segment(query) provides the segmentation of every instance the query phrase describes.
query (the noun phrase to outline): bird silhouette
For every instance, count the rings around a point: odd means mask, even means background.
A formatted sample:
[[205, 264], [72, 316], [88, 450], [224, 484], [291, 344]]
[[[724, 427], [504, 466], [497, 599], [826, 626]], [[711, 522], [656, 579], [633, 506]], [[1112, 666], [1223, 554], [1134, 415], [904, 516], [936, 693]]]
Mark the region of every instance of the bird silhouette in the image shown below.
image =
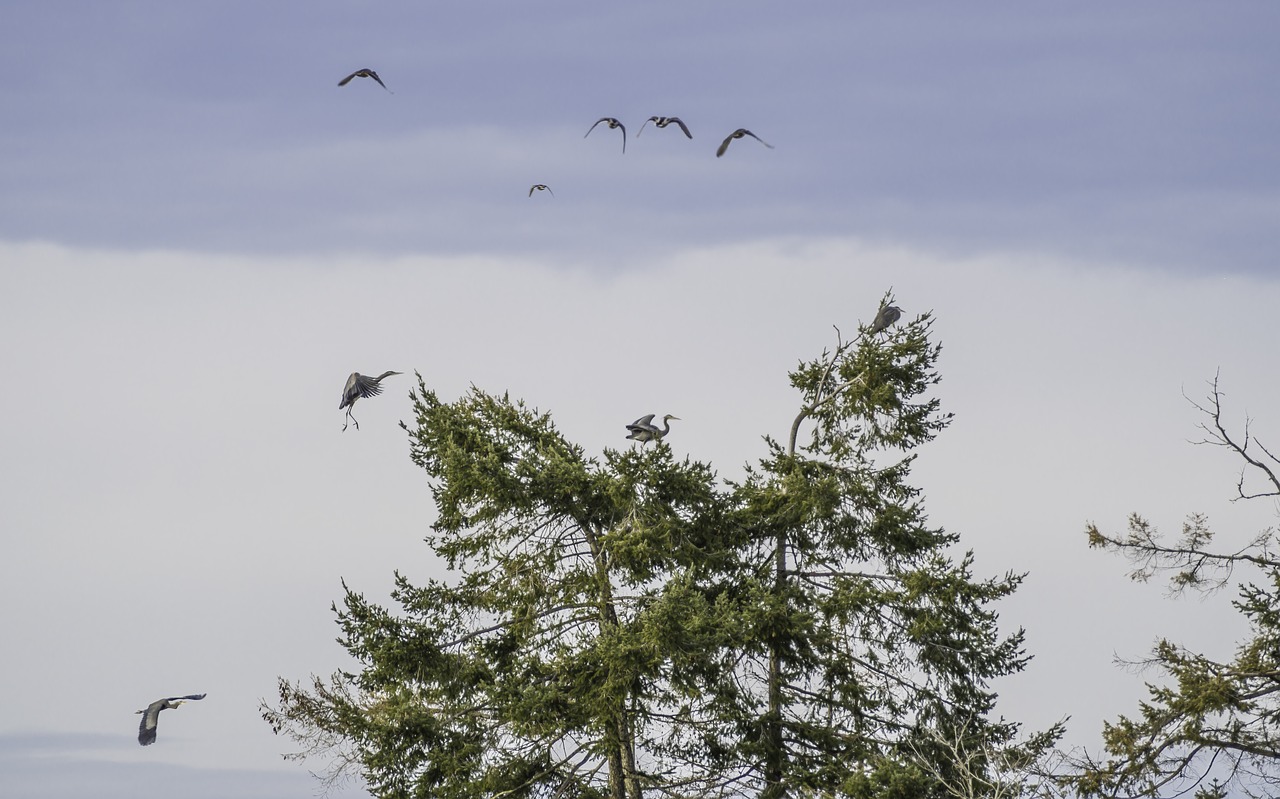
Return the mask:
[[[346, 417], [359, 429], [358, 422], [352, 414], [353, 406], [358, 399], [376, 396], [383, 392], [379, 382], [389, 376], [403, 374], [395, 371], [387, 371], [377, 377], [364, 376], [357, 372], [352, 373], [345, 384], [339, 409], [347, 408]], [[343, 430], [347, 429], [348, 424], [345, 420]]]
[[625, 154], [626, 144], [626, 130], [622, 123], [615, 118], [609, 117], [602, 117], [594, 123], [584, 136], [586, 138], [594, 130], [596, 126], [603, 122], [606, 123], [608, 128], [612, 129], [616, 128], [621, 130], [623, 141], [622, 150]]
[[528, 196], [531, 198], [535, 190], [540, 191], [547, 191], [554, 197], [554, 192], [545, 184], [535, 184], [530, 188]]
[[664, 426], [661, 430], [651, 423], [655, 414], [648, 414], [627, 425], [628, 434], [625, 438], [639, 441], [643, 444], [651, 440], [656, 441], [660, 440], [670, 432], [669, 420], [680, 420], [676, 416], [668, 414], [663, 417]]
[[750, 136], [772, 150], [774, 146], [761, 139], [749, 130], [743, 128], [739, 128], [725, 138], [715, 153], [717, 157], [723, 156], [730, 144], [735, 139], [740, 139], [746, 136]]
[[901, 309], [892, 305], [886, 305], [879, 310], [869, 330], [869, 335], [874, 335], [885, 330], [899, 320], [901, 316]]
[[167, 709], [175, 709], [189, 700], [202, 700], [207, 694], [202, 694], [177, 697], [169, 697], [152, 702], [147, 708], [135, 712], [143, 715], [139, 728], [138, 740], [140, 745], [146, 746], [156, 742], [158, 718], [161, 711]]
[[679, 117], [663, 117], [653, 116], [646, 121], [636, 135], [639, 136], [648, 122], [654, 122], [656, 127], [660, 128], [664, 128], [671, 124], [676, 124], [690, 140], [692, 136], [686, 124]]
[[367, 67], [357, 70], [341, 80], [338, 84], [339, 88], [346, 85], [355, 77], [367, 78], [371, 78], [390, 93], [394, 93], [389, 90], [375, 71]]

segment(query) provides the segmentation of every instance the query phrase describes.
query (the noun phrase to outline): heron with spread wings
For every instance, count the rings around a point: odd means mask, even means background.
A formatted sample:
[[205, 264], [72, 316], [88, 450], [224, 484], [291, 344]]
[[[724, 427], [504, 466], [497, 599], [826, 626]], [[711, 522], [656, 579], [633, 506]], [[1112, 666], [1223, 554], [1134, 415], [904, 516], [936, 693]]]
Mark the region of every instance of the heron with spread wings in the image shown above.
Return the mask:
[[676, 416], [668, 414], [663, 417], [664, 426], [661, 430], [652, 423], [655, 414], [648, 414], [627, 425], [628, 434], [626, 438], [642, 442], [642, 446], [649, 441], [659, 441], [670, 432], [669, 420], [680, 420]]
[[584, 136], [585, 139], [600, 123], [606, 123], [609, 129], [620, 129], [622, 134], [622, 151], [625, 155], [626, 143], [626, 129], [618, 119], [610, 117], [602, 117], [594, 123]]
[[339, 87], [345, 86], [353, 79], [357, 77], [364, 78], [371, 78], [390, 93], [394, 93], [389, 90], [375, 71], [367, 67], [357, 70], [341, 80], [338, 84]]
[[187, 701], [202, 700], [208, 694], [202, 694], [163, 698], [151, 703], [146, 709], [135, 711], [143, 716], [139, 728], [138, 740], [140, 745], [146, 746], [155, 742], [157, 735], [158, 716], [163, 709], [175, 709]]
[[[395, 371], [386, 371], [377, 377], [373, 377], [354, 372], [349, 376], [344, 388], [339, 409], [347, 409], [346, 418], [359, 429], [358, 422], [352, 414], [352, 409], [357, 399], [377, 396], [382, 392], [381, 381], [389, 376], [403, 374]], [[344, 421], [343, 431], [347, 430], [348, 422]]]
[[691, 133], [687, 125], [679, 117], [665, 117], [653, 116], [646, 121], [636, 135], [638, 136], [642, 133], [644, 128], [649, 122], [653, 122], [657, 128], [665, 128], [672, 124], [677, 125], [689, 139], [693, 139]]
[[749, 136], [755, 139], [768, 148], [773, 149], [773, 145], [769, 144], [752, 132], [744, 128], [739, 128], [726, 137], [715, 153], [717, 157], [723, 156], [734, 139], [740, 139]]

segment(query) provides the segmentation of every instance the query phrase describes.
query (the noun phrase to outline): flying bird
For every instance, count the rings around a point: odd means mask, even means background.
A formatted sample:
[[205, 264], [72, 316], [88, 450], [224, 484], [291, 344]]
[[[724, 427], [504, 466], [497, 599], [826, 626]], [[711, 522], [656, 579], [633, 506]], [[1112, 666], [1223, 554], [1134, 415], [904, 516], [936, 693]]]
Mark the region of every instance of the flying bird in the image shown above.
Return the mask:
[[135, 712], [143, 715], [139, 728], [138, 740], [140, 745], [145, 746], [155, 743], [158, 718], [161, 711], [167, 709], [175, 709], [188, 700], [202, 700], [208, 694], [203, 694], [164, 698], [151, 703], [147, 708]]
[[625, 427], [629, 432], [626, 438], [639, 441], [643, 444], [651, 440], [656, 441], [660, 440], [670, 432], [669, 420], [680, 420], [676, 416], [668, 414], [663, 417], [664, 427], [660, 430], [652, 422], [655, 414], [649, 414], [638, 419]]
[[750, 136], [772, 150], [774, 145], [769, 144], [750, 131], [744, 128], [739, 128], [725, 138], [715, 153], [717, 157], [722, 157], [727, 150], [732, 140], [736, 139], [740, 139], [746, 136]]
[[621, 130], [623, 139], [623, 143], [622, 147], [623, 153], [625, 153], [626, 143], [626, 132], [625, 128], [621, 122], [615, 118], [607, 117], [602, 117], [594, 123], [584, 136], [585, 139], [594, 129], [598, 125], [603, 122], [607, 124], [608, 129], [612, 129], [616, 128]]
[[648, 122], [654, 122], [656, 127], [660, 128], [664, 128], [671, 124], [676, 124], [690, 140], [692, 136], [686, 124], [679, 117], [663, 117], [653, 116], [646, 121], [636, 135], [639, 136]]
[[[392, 371], [387, 371], [377, 377], [364, 376], [357, 372], [352, 373], [345, 384], [339, 409], [347, 408], [346, 417], [359, 429], [358, 422], [352, 414], [353, 406], [358, 399], [376, 396], [383, 392], [379, 382], [390, 376], [403, 373]], [[348, 424], [345, 420], [343, 430], [347, 429]]]
[[899, 320], [901, 316], [901, 309], [892, 305], [886, 305], [879, 310], [869, 330], [869, 335], [874, 335], [885, 330]]
[[338, 86], [340, 87], [344, 86], [354, 78], [358, 77], [365, 78], [371, 78], [386, 90], [390, 92], [378, 75], [374, 70], [367, 68], [363, 68], [356, 71], [339, 81]]
[[540, 191], [548, 191], [554, 198], [554, 192], [545, 184], [534, 184], [529, 191], [529, 197], [532, 197], [535, 190]]

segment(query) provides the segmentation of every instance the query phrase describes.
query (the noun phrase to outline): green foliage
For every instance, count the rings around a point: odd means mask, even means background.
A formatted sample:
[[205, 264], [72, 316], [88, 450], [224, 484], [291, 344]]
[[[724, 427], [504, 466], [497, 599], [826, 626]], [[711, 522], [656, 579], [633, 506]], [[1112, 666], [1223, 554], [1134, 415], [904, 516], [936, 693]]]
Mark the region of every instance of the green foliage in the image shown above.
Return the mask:
[[[1162, 678], [1147, 684], [1148, 700], [1139, 703], [1137, 714], [1103, 724], [1104, 756], [1082, 755], [1061, 778], [1061, 785], [1084, 796], [1122, 796], [1271, 797], [1280, 793], [1280, 561], [1274, 550], [1274, 530], [1264, 530], [1237, 548], [1226, 551], [1209, 550], [1216, 537], [1205, 514], [1189, 514], [1176, 541], [1167, 543], [1153, 524], [1137, 514], [1130, 515], [1127, 534], [1110, 536], [1091, 524], [1085, 529], [1090, 546], [1123, 555], [1134, 565], [1130, 577], [1144, 582], [1157, 574], [1166, 575], [1173, 595], [1190, 590], [1208, 594], [1226, 587], [1241, 570], [1254, 574], [1256, 582], [1240, 580], [1232, 607], [1246, 619], [1250, 633], [1228, 659], [1216, 659], [1163, 639], [1156, 641], [1150, 658], [1139, 665]], [[1215, 378], [1207, 406], [1195, 405], [1209, 420], [1200, 426], [1209, 436], [1202, 442], [1226, 449], [1244, 461], [1236, 499], [1280, 498], [1280, 481], [1274, 469], [1280, 462], [1250, 434], [1247, 422], [1242, 437], [1229, 432], [1223, 422], [1221, 398]], [[1246, 491], [1246, 478], [1260, 479], [1264, 489]]]
[[[305, 744], [301, 756], [329, 752], [337, 770], [358, 771], [378, 797], [640, 797], [646, 792], [685, 796], [836, 794], [870, 798], [948, 796], [947, 748], [908, 746], [930, 730], [962, 730], [969, 748], [1008, 751], [1017, 725], [987, 718], [997, 699], [989, 681], [1024, 668], [1022, 632], [1001, 636], [993, 604], [1015, 591], [1021, 576], [977, 580], [970, 553], [955, 561], [947, 553], [958, 537], [929, 525], [918, 489], [908, 482], [914, 449], [932, 439], [950, 420], [926, 394], [937, 382], [938, 346], [929, 342], [928, 315], [880, 337], [861, 335], [791, 373], [802, 403], [786, 448], [767, 440], [768, 456], [739, 483], [724, 483], [702, 462], [675, 459], [665, 443], [590, 456], [559, 434], [549, 414], [474, 388], [455, 402], [444, 402], [419, 378], [410, 437], [412, 459], [428, 476], [438, 512], [427, 542], [449, 567], [448, 578], [416, 585], [396, 575], [393, 613], [348, 588], [338, 616], [342, 644], [361, 668], [305, 687], [281, 680], [279, 707], [263, 707], [272, 728]], [[991, 770], [981, 759], [965, 766], [975, 775]], [[1056, 733], [1031, 746], [1041, 753]]]

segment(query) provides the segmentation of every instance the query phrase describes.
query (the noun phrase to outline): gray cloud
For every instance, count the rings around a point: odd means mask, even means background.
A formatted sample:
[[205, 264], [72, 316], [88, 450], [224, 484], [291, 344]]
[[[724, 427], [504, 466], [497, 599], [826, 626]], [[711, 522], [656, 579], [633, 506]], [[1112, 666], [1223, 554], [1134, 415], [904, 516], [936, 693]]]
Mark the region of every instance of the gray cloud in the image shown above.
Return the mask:
[[[606, 248], [658, 254], [673, 246], [723, 245], [746, 235], [845, 235], [966, 252], [1027, 248], [1080, 257], [1109, 257], [1183, 269], [1271, 269], [1280, 168], [1270, 154], [1280, 120], [1269, 97], [1280, 11], [1245, 5], [1228, 14], [1187, 2], [1121, 9], [1090, 2], [1059, 9], [1022, 9], [1000, 4], [879, 9], [838, 3], [796, 8], [722, 3], [585, 10], [573, 4], [505, 5], [481, 10], [320, 4], [304, 15], [234, 3], [197, 11], [137, 3], [69, 15], [28, 6], [4, 35], [3, 64], [21, 78], [0, 89], [10, 121], [0, 133], [0, 236], [93, 246], [162, 247], [227, 252], [530, 253], [583, 262]], [[581, 139], [589, 123], [605, 114], [620, 117], [635, 132], [648, 115], [680, 114], [695, 130], [693, 143], [649, 131], [621, 157], [613, 140]], [[711, 156], [721, 137], [742, 124], [760, 132], [777, 151], [738, 149], [718, 161]], [[379, 69], [395, 96], [366, 81], [337, 89], [336, 80], [360, 65]], [[555, 206], [534, 208], [524, 193], [536, 181], [558, 189]]]

